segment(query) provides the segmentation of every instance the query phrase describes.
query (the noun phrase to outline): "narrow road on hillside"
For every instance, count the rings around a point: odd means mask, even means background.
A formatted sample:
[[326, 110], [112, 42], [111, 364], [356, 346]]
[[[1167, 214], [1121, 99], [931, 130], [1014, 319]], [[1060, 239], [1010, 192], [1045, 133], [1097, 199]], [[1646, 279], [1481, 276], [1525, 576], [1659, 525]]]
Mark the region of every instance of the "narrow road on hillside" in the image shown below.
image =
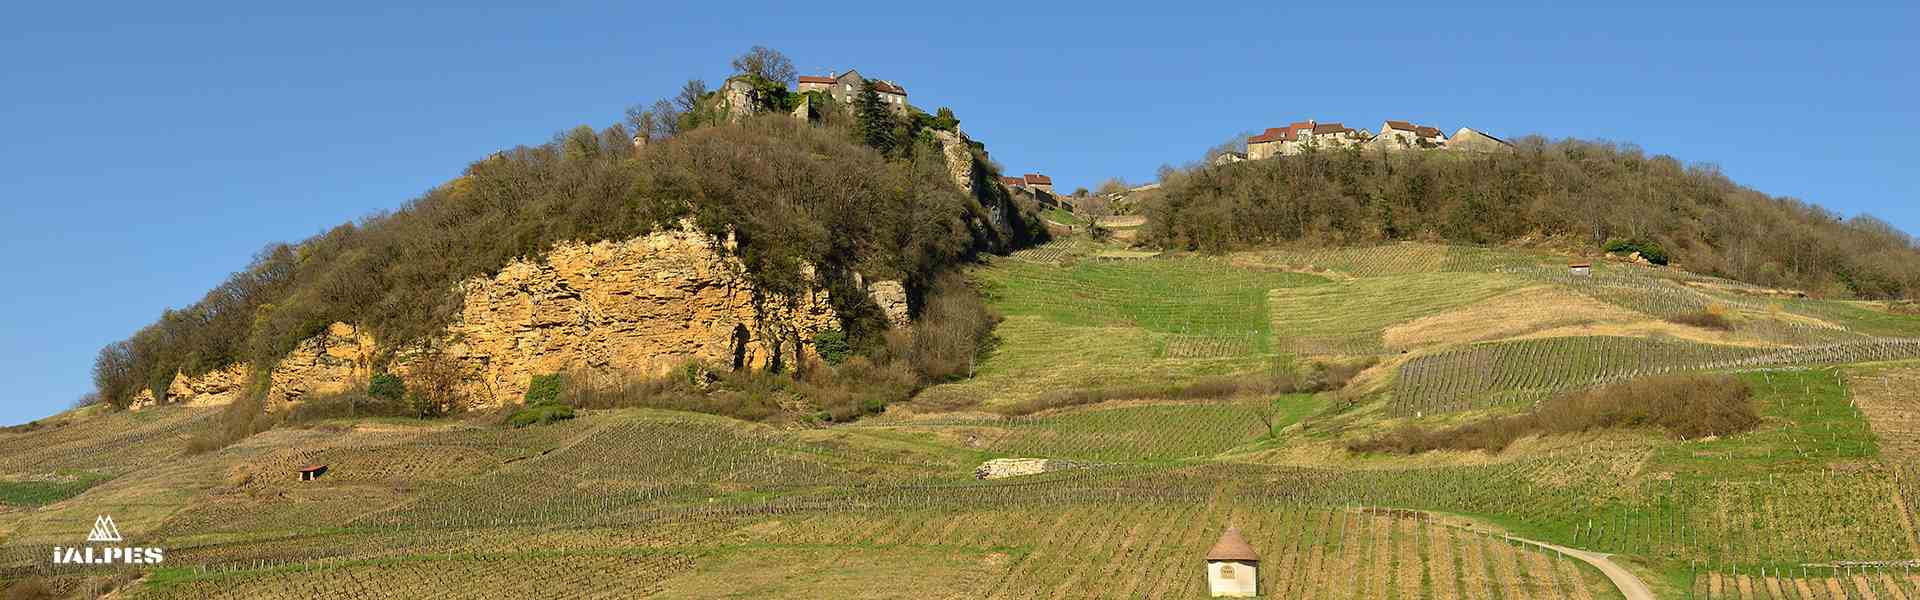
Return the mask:
[[1601, 570], [1621, 592], [1627, 600], [1657, 600], [1648, 587], [1634, 574], [1610, 560], [1607, 555], [1572, 549], [1539, 541], [1509, 536], [1502, 536], [1507, 539], [1546, 548], [1583, 561]]

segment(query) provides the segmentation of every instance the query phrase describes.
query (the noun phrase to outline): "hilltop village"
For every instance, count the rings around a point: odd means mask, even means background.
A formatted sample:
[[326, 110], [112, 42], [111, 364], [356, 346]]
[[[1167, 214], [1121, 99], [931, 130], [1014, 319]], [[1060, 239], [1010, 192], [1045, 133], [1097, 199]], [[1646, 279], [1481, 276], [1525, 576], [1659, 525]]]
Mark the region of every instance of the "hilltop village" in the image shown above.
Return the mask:
[[1463, 126], [1449, 137], [1438, 128], [1399, 120], [1385, 120], [1376, 134], [1367, 130], [1348, 127], [1340, 123], [1321, 123], [1310, 119], [1294, 122], [1283, 128], [1269, 128], [1259, 134], [1246, 138], [1246, 152], [1225, 152], [1211, 158], [1210, 162], [1215, 165], [1293, 155], [1312, 150], [1329, 150], [1345, 148], [1376, 149], [1386, 151], [1425, 150], [1447, 150], [1477, 152], [1503, 152], [1512, 150], [1511, 144], [1494, 136]]

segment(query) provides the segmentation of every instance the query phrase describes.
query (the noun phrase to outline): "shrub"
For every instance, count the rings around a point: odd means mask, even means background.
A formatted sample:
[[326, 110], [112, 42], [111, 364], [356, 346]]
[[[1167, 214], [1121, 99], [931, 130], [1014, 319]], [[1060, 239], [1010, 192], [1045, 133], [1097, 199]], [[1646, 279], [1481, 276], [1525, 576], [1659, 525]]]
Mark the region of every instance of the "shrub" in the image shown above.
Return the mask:
[[439, 417], [463, 409], [464, 399], [461, 392], [462, 373], [460, 367], [454, 359], [439, 351], [429, 351], [415, 357], [410, 374], [414, 382], [407, 390], [406, 403], [412, 415], [421, 418]]
[[1656, 427], [1679, 440], [1725, 435], [1752, 429], [1760, 423], [1748, 386], [1736, 377], [1725, 375], [1689, 375], [1646, 378], [1568, 394], [1547, 400], [1526, 413], [1489, 418], [1440, 430], [1409, 425], [1348, 445], [1349, 451], [1413, 454], [1435, 450], [1481, 450], [1499, 452], [1518, 439], [1531, 435], [1571, 433], [1618, 427]]
[[560, 398], [563, 386], [563, 376], [557, 373], [552, 374], [536, 375], [532, 377], [528, 388], [524, 395], [523, 403], [529, 405], [557, 403]]
[[826, 362], [832, 365], [838, 365], [844, 362], [852, 352], [852, 347], [845, 332], [837, 328], [819, 332], [814, 339], [815, 348]]
[[543, 402], [526, 406], [512, 413], [506, 423], [512, 427], [519, 428], [534, 425], [541, 425], [562, 420], [575, 418], [575, 411], [573, 407], [552, 402]]
[[1624, 254], [1637, 253], [1644, 259], [1651, 263], [1659, 265], [1665, 265], [1669, 263], [1669, 258], [1662, 247], [1658, 244], [1639, 240], [1627, 240], [1615, 238], [1607, 241], [1601, 248], [1606, 252]]
[[36, 576], [18, 580], [12, 583], [6, 587], [5, 600], [48, 600], [60, 597], [47, 583], [44, 579]]
[[403, 396], [377, 396], [370, 394], [346, 393], [316, 396], [304, 399], [289, 409], [283, 419], [285, 423], [306, 423], [331, 419], [366, 417], [385, 417], [418, 416]]
[[1002, 318], [986, 306], [977, 292], [959, 274], [949, 272], [939, 277], [929, 292], [919, 319], [911, 331], [890, 331], [887, 335], [887, 350], [892, 359], [905, 360], [927, 381], [938, 382], [971, 376], [975, 360], [989, 348], [993, 340], [992, 331]]
[[1684, 314], [1667, 318], [1669, 322], [1679, 324], [1723, 331], [1732, 331], [1734, 327], [1733, 323], [1725, 316], [1719, 312], [1707, 310], [1698, 312]]
[[391, 402], [397, 403], [406, 397], [406, 387], [403, 379], [396, 375], [388, 373], [383, 373], [374, 376], [370, 379], [367, 392], [368, 396]]

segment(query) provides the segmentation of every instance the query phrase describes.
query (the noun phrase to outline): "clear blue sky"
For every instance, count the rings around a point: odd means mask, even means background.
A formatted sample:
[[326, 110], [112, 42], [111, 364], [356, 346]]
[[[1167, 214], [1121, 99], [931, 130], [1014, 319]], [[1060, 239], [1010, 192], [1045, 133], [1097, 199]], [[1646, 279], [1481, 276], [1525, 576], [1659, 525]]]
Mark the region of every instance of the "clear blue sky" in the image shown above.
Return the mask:
[[950, 106], [1008, 170], [1046, 172], [1067, 189], [1114, 175], [1143, 182], [1162, 164], [1187, 162], [1232, 134], [1310, 117], [1374, 128], [1386, 117], [1512, 136], [1534, 133], [1629, 142], [1689, 161], [1717, 163], [1735, 180], [1770, 193], [1807, 199], [1848, 215], [1866, 211], [1920, 232], [1919, 10], [1913, 2], [1696, 6], [1673, 2], [1634, 7], [1610, 3], [1484, 5], [1364, 3], [1365, 9], [1261, 1], [1158, 2], [1143, 10], [1108, 2], [939, 2], [619, 3], [516, 2], [494, 7], [468, 2], [397, 9], [385, 2], [105, 3], [32, 2], [10, 7], [0, 29], [0, 278], [8, 288], [0, 312], [1, 424], [52, 414], [88, 388], [92, 354], [171, 308], [192, 303], [269, 241], [303, 239], [327, 226], [401, 204], [496, 148], [539, 142], [574, 124], [612, 124], [627, 105], [669, 95], [687, 78], [723, 79], [729, 58], [755, 43], [781, 49], [806, 73], [848, 68], [900, 81], [919, 107]]

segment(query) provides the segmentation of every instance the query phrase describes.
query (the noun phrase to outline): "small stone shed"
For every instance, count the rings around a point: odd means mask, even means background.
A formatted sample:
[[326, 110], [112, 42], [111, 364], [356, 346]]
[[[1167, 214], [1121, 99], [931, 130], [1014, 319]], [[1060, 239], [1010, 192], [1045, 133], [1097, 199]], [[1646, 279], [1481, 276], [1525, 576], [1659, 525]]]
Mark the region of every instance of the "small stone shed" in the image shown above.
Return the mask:
[[1576, 276], [1590, 276], [1592, 267], [1591, 263], [1573, 263], [1569, 265], [1569, 274]]
[[1257, 571], [1259, 559], [1252, 547], [1246, 542], [1236, 527], [1229, 527], [1204, 557], [1210, 597], [1256, 597], [1259, 589]]
[[327, 465], [319, 464], [315, 464], [302, 467], [298, 469], [301, 481], [311, 481], [316, 479], [325, 474], [328, 468]]

